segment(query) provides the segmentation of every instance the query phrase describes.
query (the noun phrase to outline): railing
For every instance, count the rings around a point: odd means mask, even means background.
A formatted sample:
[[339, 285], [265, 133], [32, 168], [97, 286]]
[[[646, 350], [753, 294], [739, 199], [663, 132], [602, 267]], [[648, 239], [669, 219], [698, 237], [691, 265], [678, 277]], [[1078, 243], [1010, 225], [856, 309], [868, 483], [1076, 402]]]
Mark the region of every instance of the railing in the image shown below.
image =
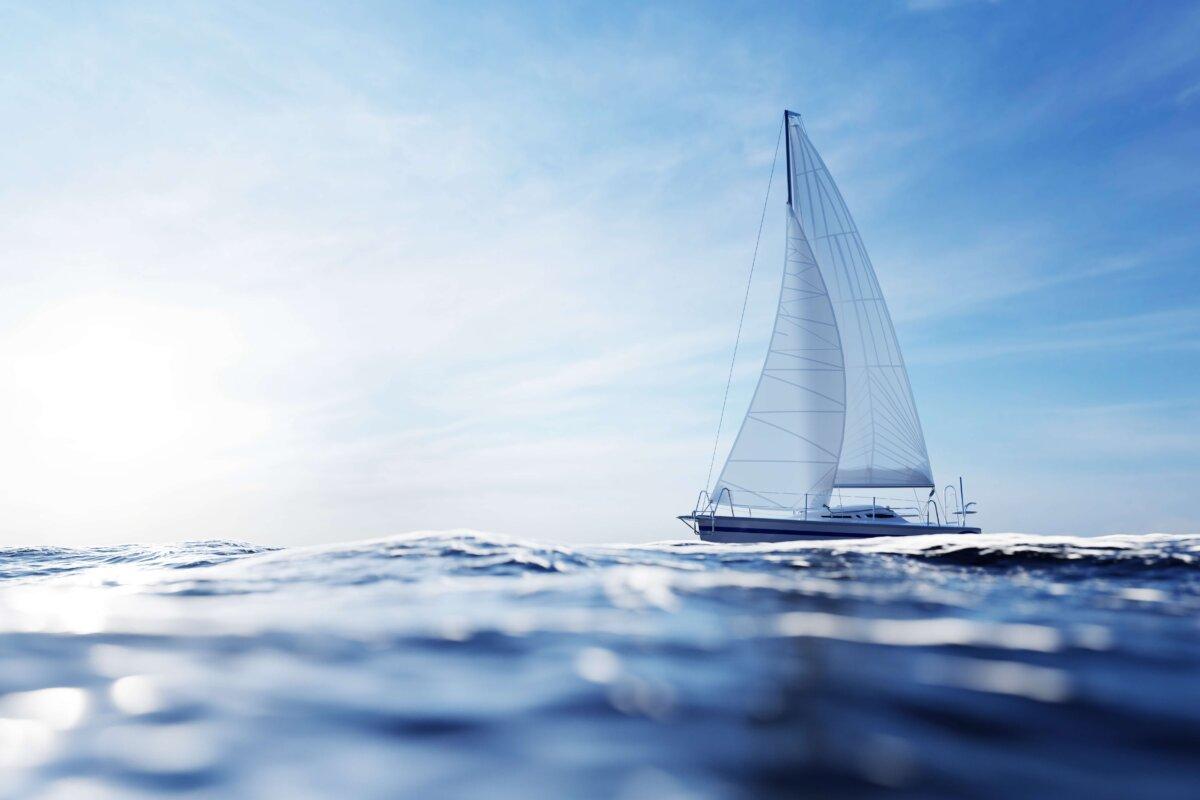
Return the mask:
[[731, 492], [727, 487], [722, 487], [715, 499], [710, 497], [706, 489], [702, 489], [699, 493], [692, 514], [692, 519], [696, 524], [691, 526], [694, 533], [699, 533], [696, 529], [700, 518], [706, 511], [710, 519], [710, 528], [715, 528], [715, 519], [721, 498], [725, 496], [730, 506], [730, 516], [736, 515]]

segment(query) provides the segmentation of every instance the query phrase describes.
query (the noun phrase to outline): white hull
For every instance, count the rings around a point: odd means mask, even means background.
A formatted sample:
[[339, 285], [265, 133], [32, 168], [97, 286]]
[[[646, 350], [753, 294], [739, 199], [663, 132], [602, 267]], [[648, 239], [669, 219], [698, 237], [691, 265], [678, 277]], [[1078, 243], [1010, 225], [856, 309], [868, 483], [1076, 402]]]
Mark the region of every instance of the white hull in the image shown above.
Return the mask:
[[805, 519], [786, 519], [759, 517], [739, 517], [699, 514], [680, 517], [703, 541], [718, 543], [762, 543], [791, 541], [868, 538], [890, 536], [910, 536], [936, 534], [979, 534], [981, 528], [955, 525], [912, 524], [863, 520]]

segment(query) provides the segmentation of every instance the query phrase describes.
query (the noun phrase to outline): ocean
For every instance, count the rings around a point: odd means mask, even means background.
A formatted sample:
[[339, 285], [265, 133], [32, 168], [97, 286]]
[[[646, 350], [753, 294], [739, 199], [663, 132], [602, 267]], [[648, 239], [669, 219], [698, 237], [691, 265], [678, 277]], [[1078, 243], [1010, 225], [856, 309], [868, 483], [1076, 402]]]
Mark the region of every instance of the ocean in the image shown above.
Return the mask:
[[1083, 538], [1019, 535], [939, 536], [762, 546], [674, 543], [558, 547], [457, 530], [343, 544], [275, 549], [228, 541], [84, 548], [12, 547], [0, 549], [0, 796], [26, 798], [619, 798], [624, 799], [816, 797], [1011, 798], [1197, 798], [1200, 790], [1200, 536], [1145, 535]]

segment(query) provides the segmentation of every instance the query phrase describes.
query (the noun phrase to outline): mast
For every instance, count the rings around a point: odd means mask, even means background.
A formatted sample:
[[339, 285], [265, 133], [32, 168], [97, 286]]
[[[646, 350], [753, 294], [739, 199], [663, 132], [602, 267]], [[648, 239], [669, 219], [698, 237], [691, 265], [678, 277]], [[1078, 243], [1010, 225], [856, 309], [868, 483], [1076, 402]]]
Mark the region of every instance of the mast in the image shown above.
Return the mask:
[[790, 208], [792, 205], [792, 172], [791, 138], [788, 129], [788, 125], [789, 119], [793, 112], [785, 110], [784, 115], [784, 135], [785, 141], [787, 184], [787, 203]]

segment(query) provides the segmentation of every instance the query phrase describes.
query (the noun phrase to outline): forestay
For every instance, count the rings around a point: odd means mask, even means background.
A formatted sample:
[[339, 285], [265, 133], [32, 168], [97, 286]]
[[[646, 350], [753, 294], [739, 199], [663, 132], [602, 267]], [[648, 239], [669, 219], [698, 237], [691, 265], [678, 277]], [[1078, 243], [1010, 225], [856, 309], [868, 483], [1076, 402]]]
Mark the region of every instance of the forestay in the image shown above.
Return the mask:
[[835, 487], [922, 487], [934, 485], [930, 463], [909, 380], [890, 317], [873, 268], [854, 221], [827, 168], [806, 135], [798, 115], [788, 112], [785, 116], [787, 131], [789, 203], [807, 237], [827, 288], [840, 336], [846, 386], [845, 430], [840, 450], [840, 462], [834, 483]]

